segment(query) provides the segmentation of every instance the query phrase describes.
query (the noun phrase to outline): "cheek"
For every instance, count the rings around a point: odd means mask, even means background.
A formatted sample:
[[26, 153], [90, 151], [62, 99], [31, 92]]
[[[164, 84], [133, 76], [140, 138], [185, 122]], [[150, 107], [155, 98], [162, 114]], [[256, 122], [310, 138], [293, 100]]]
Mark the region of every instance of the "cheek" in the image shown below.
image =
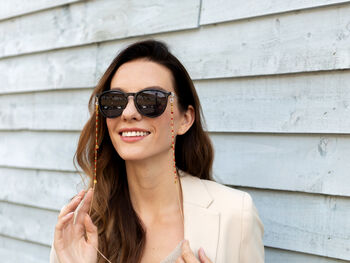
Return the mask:
[[106, 124], [108, 131], [112, 131], [113, 129], [114, 126], [115, 128], [115, 120], [113, 119], [106, 118]]

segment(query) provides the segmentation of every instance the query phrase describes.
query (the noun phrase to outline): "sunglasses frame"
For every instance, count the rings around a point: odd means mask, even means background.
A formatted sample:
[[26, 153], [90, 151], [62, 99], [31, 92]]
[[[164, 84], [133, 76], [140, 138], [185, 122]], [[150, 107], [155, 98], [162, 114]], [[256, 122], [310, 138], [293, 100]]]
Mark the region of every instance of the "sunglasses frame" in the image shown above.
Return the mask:
[[[98, 102], [98, 107], [101, 114], [106, 118], [115, 118], [120, 117], [127, 106], [129, 102], [128, 100], [129, 96], [133, 96], [134, 104], [138, 112], [143, 116], [151, 118], [155, 118], [163, 114], [167, 106], [168, 102], [168, 98], [170, 95], [175, 98], [175, 96], [174, 92], [167, 92], [163, 90], [157, 89], [146, 89], [139, 91], [135, 93], [127, 93], [120, 90], [116, 90], [110, 89], [112, 90], [107, 90], [102, 92], [102, 93], [96, 95], [96, 99]], [[166, 104], [163, 110], [158, 114], [154, 116], [149, 116], [145, 115], [139, 107], [138, 103], [137, 102], [137, 96], [143, 92], [145, 92], [146, 91], [154, 91], [159, 92], [164, 94], [166, 98]], [[101, 99], [102, 95], [106, 94], [110, 94], [108, 93], [116, 93], [121, 94], [126, 98], [127, 102], [125, 108], [121, 111], [120, 115], [113, 117], [109, 117], [105, 115], [101, 108]]]

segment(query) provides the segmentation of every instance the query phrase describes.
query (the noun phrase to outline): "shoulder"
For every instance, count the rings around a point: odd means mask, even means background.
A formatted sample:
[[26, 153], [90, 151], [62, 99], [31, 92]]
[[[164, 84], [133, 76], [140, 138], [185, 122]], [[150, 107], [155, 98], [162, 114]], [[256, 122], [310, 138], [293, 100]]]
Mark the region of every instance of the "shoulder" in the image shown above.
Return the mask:
[[221, 212], [228, 213], [237, 213], [241, 214], [243, 212], [248, 212], [256, 208], [254, 206], [253, 200], [250, 194], [244, 191], [229, 187], [214, 181], [206, 180], [199, 180], [207, 187], [208, 193], [212, 196], [213, 200], [211, 206], [217, 210]]
[[226, 214], [231, 213], [236, 213], [241, 215], [243, 211], [247, 212], [251, 211], [255, 212], [255, 207], [252, 198], [250, 194], [246, 192], [226, 186], [217, 182], [208, 180], [200, 179], [199, 178], [183, 172], [181, 173], [182, 177], [181, 182], [183, 186], [183, 191], [185, 201], [192, 203], [198, 203], [207, 204], [208, 209], [216, 210], [218, 212]]

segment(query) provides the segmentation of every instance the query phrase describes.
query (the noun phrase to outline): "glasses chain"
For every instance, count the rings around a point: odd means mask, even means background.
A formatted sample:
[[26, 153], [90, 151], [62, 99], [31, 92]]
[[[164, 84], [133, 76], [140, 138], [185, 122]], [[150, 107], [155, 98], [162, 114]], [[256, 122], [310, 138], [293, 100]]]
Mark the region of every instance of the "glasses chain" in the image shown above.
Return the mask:
[[[95, 104], [95, 138], [94, 157], [94, 161], [93, 180], [93, 190], [91, 204], [90, 202], [89, 216], [91, 216], [92, 206], [94, 198], [95, 187], [97, 183], [97, 163], [98, 147], [99, 149], [98, 142], [98, 127], [99, 115], [98, 104], [98, 100], [96, 97]], [[111, 261], [107, 259], [99, 249], [94, 246], [93, 246], [98, 253], [109, 263], [113, 263]]]
[[[180, 188], [179, 178], [177, 173], [175, 157], [175, 144], [174, 123], [174, 115], [173, 108], [174, 98], [174, 94], [172, 93], [170, 98], [171, 112], [171, 127], [172, 145], [171, 143], [173, 161], [174, 181], [175, 185], [177, 186], [178, 194], [178, 198], [179, 208], [181, 213], [181, 217], [183, 225], [184, 225], [184, 217], [181, 203], [179, 195], [181, 189]], [[90, 206], [89, 215], [90, 217], [91, 213], [93, 201], [94, 196], [95, 188], [97, 181], [97, 177], [96, 173], [97, 169], [97, 163], [98, 147], [99, 149], [98, 142], [98, 126], [99, 116], [98, 103], [98, 99], [96, 99], [95, 106], [95, 117], [96, 115], [95, 124], [96, 124], [95, 129], [95, 138], [94, 159], [93, 184], [93, 191], [91, 203]], [[113, 263], [105, 257], [99, 250], [99, 249], [93, 246], [96, 250], [108, 263]]]
[[175, 153], [175, 143], [174, 124], [174, 115], [173, 108], [174, 98], [174, 94], [172, 93], [170, 98], [171, 114], [171, 130], [172, 142], [171, 149], [172, 147], [173, 166], [174, 178], [174, 182], [177, 187], [177, 193], [179, 207], [181, 215], [181, 217], [183, 225], [184, 227], [184, 218], [181, 201], [180, 200], [181, 187], [180, 186], [179, 179], [176, 166]]

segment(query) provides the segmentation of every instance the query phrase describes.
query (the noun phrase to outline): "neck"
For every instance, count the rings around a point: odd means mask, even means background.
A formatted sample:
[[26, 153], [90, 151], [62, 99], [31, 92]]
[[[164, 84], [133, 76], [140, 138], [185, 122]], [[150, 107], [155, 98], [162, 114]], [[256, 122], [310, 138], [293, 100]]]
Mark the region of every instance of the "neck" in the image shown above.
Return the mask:
[[181, 216], [180, 206], [182, 203], [182, 198], [180, 182], [174, 183], [174, 174], [172, 157], [172, 153], [170, 150], [168, 153], [161, 156], [153, 157], [152, 160], [148, 160], [126, 161], [126, 167], [127, 177], [131, 201], [136, 212], [142, 219], [145, 223], [154, 221], [155, 219], [170, 215], [177, 215]]

